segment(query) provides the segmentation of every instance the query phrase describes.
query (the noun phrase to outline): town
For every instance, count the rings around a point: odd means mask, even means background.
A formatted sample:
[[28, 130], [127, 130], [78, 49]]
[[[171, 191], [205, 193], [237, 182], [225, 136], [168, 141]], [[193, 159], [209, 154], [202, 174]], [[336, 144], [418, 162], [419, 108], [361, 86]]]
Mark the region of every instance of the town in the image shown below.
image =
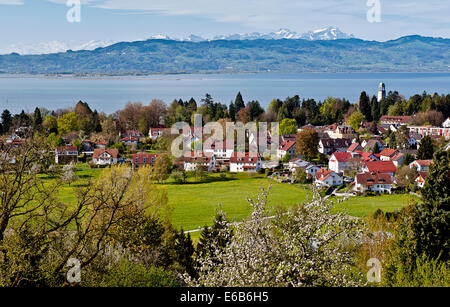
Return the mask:
[[[166, 173], [204, 172], [221, 173], [261, 173], [278, 182], [289, 183], [310, 183], [330, 194], [340, 191], [349, 196], [382, 193], [416, 192], [424, 186], [435, 149], [439, 147], [448, 152], [450, 135], [449, 96], [442, 96], [444, 109], [437, 111], [439, 107], [435, 102], [440, 96], [415, 95], [406, 103], [397, 92], [386, 95], [385, 85], [381, 82], [378, 96], [371, 99], [363, 92], [358, 105], [350, 105], [348, 101], [330, 98], [316, 106], [314, 101], [304, 99], [301, 108], [297, 97], [273, 101], [266, 112], [260, 107], [258, 102], [252, 101], [245, 106], [240, 93], [227, 111], [227, 106], [214, 102], [208, 94], [199, 108], [193, 99], [188, 102], [174, 101], [168, 109], [162, 101], [155, 100], [147, 107], [137, 104], [128, 104], [125, 109], [112, 116], [103, 115], [102, 124], [98, 112], [93, 112], [86, 103], [79, 102], [73, 111], [58, 115], [50, 111], [44, 120], [39, 109], [31, 116], [22, 113], [13, 117], [4, 111], [2, 117], [2, 128], [4, 132], [14, 129], [4, 140], [2, 146], [21, 146], [29, 132], [38, 126], [39, 131], [45, 131], [54, 148], [55, 164], [62, 165], [84, 163], [93, 167], [103, 167], [119, 164], [128, 164], [134, 169], [144, 166], [154, 167], [161, 159], [165, 160]], [[251, 155], [234, 143], [220, 139], [204, 143], [208, 136], [191, 128], [183, 136], [184, 147], [193, 148], [181, 158], [170, 157], [170, 143], [175, 137], [166, 123], [193, 117], [196, 114], [203, 114], [209, 121], [215, 119], [223, 125], [234, 120], [241, 120], [245, 123], [251, 120], [270, 120], [281, 119], [280, 132], [275, 161], [260, 154]], [[348, 114], [337, 116], [338, 122], [325, 125], [312, 125], [317, 121], [307, 108], [311, 106], [319, 112], [339, 104]], [[422, 108], [417, 100], [427, 103], [432, 100], [428, 111], [414, 113], [410, 115], [388, 115], [402, 109]], [[246, 140], [267, 140], [268, 146], [274, 141], [271, 131], [250, 135], [246, 130]], [[202, 151], [194, 152], [194, 144], [201, 142]], [[29, 127], [20, 125], [27, 122], [32, 123]], [[183, 116], [176, 113], [191, 112]], [[380, 108], [388, 111], [386, 116]]]

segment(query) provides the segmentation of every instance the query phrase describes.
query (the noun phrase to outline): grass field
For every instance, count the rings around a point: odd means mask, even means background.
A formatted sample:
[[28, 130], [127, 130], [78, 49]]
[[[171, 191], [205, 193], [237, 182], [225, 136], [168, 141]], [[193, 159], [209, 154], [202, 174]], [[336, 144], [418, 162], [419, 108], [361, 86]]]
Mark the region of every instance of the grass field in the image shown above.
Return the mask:
[[[187, 230], [194, 230], [212, 223], [216, 210], [220, 208], [227, 213], [229, 220], [239, 221], [247, 217], [252, 210], [247, 198], [256, 196], [262, 189], [272, 185], [269, 197], [269, 206], [273, 208], [280, 206], [292, 206], [305, 200], [309, 191], [307, 187], [298, 185], [282, 184], [267, 179], [262, 175], [228, 174], [225, 180], [214, 173], [206, 183], [196, 183], [194, 178], [190, 178], [186, 184], [176, 184], [170, 181], [160, 186], [167, 190], [169, 202], [173, 209], [172, 216], [172, 222], [177, 228]], [[364, 217], [378, 209], [388, 212], [392, 212], [405, 206], [411, 198], [418, 199], [409, 195], [385, 195], [374, 197], [353, 197], [343, 203], [336, 204], [335, 210], [344, 211], [353, 217]], [[75, 173], [79, 178], [74, 184], [62, 186], [60, 190], [60, 200], [72, 204], [75, 200], [74, 188], [86, 183], [88, 179], [93, 179], [101, 175], [101, 170], [95, 169], [81, 169]], [[329, 199], [336, 200], [334, 197]]]

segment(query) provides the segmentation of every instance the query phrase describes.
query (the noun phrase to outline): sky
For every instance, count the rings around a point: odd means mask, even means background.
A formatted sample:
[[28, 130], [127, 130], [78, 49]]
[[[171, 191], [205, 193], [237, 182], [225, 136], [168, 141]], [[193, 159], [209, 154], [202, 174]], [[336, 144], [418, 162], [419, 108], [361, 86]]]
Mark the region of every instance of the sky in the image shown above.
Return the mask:
[[[384, 41], [415, 34], [426, 36], [450, 38], [450, 0], [274, 0], [81, 0], [81, 22], [67, 22], [67, 12], [71, 9], [66, 3], [75, 0], [0, 0], [0, 52], [30, 48], [50, 48], [58, 44], [69, 46], [83, 44], [94, 41], [99, 44], [112, 42], [142, 40], [158, 34], [163, 34], [180, 39], [194, 33], [208, 39], [223, 34], [259, 32], [267, 33], [284, 28], [300, 33], [335, 25], [346, 33], [362, 39]], [[379, 22], [369, 22], [367, 12], [379, 7]]]

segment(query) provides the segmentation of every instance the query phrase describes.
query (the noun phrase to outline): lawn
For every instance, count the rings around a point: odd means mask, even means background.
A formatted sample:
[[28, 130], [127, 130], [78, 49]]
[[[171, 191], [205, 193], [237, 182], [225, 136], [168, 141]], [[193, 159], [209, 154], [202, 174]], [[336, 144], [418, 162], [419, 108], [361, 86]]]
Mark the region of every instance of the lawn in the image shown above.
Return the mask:
[[[343, 211], [347, 213], [352, 216], [359, 217], [365, 217], [374, 212], [378, 209], [380, 209], [384, 212], [393, 212], [399, 210], [407, 204], [412, 199], [419, 201], [417, 197], [411, 195], [403, 194], [401, 195], [385, 195], [369, 197], [351, 197], [346, 201], [342, 203], [337, 203], [334, 209], [335, 210]], [[336, 201], [336, 198], [331, 198], [330, 200]]]
[[[206, 183], [196, 183], [194, 178], [190, 178], [186, 184], [176, 184], [170, 181], [160, 187], [167, 190], [169, 202], [173, 209], [172, 216], [172, 222], [177, 229], [192, 230], [211, 224], [216, 212], [220, 207], [232, 221], [240, 221], [248, 216], [251, 211], [251, 207], [247, 199], [256, 197], [262, 188], [267, 188], [271, 183], [272, 187], [269, 197], [269, 207], [274, 208], [280, 206], [291, 206], [304, 201], [309, 192], [307, 187], [298, 185], [282, 184], [267, 179], [262, 175], [228, 174], [225, 179], [214, 173]], [[402, 208], [411, 199], [418, 199], [409, 195], [385, 195], [373, 197], [352, 197], [344, 203], [336, 204], [335, 210], [344, 211], [353, 217], [364, 217], [380, 208], [385, 212], [392, 212]], [[98, 178], [102, 170], [85, 168], [75, 172], [79, 179], [71, 185], [64, 185], [60, 187], [60, 200], [69, 203], [74, 203], [75, 197], [74, 188], [86, 183], [88, 179]], [[337, 200], [333, 196], [330, 200]], [[196, 236], [198, 232], [191, 235]]]

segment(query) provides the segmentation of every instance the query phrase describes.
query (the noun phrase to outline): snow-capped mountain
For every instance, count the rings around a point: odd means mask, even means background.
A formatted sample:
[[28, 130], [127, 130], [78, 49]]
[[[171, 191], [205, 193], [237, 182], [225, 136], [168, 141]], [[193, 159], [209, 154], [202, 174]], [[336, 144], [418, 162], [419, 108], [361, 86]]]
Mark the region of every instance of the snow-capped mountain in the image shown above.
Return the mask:
[[354, 38], [354, 34], [347, 34], [341, 31], [339, 28], [335, 27], [329, 27], [327, 28], [321, 29], [307, 32], [307, 33], [302, 34], [300, 38], [302, 39], [313, 40], [330, 40], [343, 39], [347, 39]]
[[[302, 34], [286, 29], [281, 29], [275, 32], [265, 33], [256, 32], [241, 34], [221, 35], [215, 36], [211, 39], [207, 39], [193, 34], [187, 37], [181, 39], [170, 37], [164, 34], [160, 34], [148, 37], [141, 40], [171, 40], [180, 41], [199, 42], [215, 40], [253, 40], [262, 39], [269, 40], [292, 39], [321, 40], [331, 40], [355, 38], [352, 34], [346, 34], [336, 27], [328, 27], [326, 28], [312, 31]], [[16, 44], [8, 46], [5, 48], [0, 48], [0, 54], [18, 53], [23, 55], [32, 54], [46, 54], [64, 52], [68, 50], [76, 51], [81, 50], [93, 50], [100, 47], [107, 47], [117, 42], [113, 41], [102, 41], [94, 40], [84, 43], [69, 41], [70, 42], [54, 41], [45, 42], [34, 44]]]
[[347, 34], [343, 32], [337, 27], [328, 27], [326, 28], [312, 31], [302, 34], [292, 31], [288, 29], [281, 29], [276, 32], [271, 32], [266, 34], [257, 32], [244, 34], [238, 34], [215, 36], [212, 40], [244, 40], [267, 39], [295, 39], [318, 40], [325, 40], [348, 39], [355, 37], [351, 34]]

